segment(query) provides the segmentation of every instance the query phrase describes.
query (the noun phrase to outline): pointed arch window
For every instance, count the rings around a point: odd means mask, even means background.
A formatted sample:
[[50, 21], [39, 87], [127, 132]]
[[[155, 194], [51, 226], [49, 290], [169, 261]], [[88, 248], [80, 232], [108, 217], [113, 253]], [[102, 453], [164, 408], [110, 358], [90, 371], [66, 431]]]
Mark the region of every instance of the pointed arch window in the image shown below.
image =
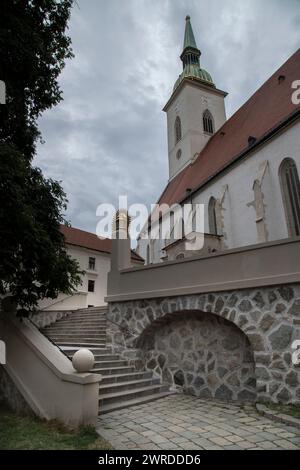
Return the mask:
[[179, 116], [177, 116], [175, 122], [175, 144], [176, 144], [181, 140], [182, 136], [182, 134], [181, 121]]
[[213, 235], [217, 235], [217, 228], [216, 209], [216, 199], [213, 197], [211, 197], [209, 201], [208, 210], [209, 231], [209, 233]]
[[203, 126], [204, 132], [208, 133], [209, 134], [213, 134], [214, 132], [214, 126], [213, 119], [212, 115], [209, 110], [205, 110], [203, 114]]
[[283, 201], [287, 223], [288, 231], [289, 236], [300, 236], [300, 186], [299, 177], [295, 161], [291, 158], [287, 158], [283, 160], [280, 166], [279, 173]]

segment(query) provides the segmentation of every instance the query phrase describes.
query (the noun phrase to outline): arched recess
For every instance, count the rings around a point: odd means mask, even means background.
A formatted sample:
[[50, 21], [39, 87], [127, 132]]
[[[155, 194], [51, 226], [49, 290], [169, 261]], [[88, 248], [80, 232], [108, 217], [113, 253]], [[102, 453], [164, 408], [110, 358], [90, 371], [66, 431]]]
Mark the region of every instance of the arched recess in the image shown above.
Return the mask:
[[287, 158], [282, 161], [279, 170], [279, 176], [281, 188], [283, 202], [287, 224], [288, 234], [291, 237], [300, 235], [300, 186], [299, 177], [295, 161], [291, 158]]
[[256, 391], [255, 365], [253, 349], [245, 333], [232, 322], [210, 312], [196, 311], [183, 311], [169, 314], [152, 322], [143, 332], [135, 344], [141, 353], [141, 358], [146, 368], [152, 370], [164, 380], [174, 387], [183, 389], [187, 393], [204, 398], [216, 398], [226, 400], [236, 400], [255, 401], [257, 396]]

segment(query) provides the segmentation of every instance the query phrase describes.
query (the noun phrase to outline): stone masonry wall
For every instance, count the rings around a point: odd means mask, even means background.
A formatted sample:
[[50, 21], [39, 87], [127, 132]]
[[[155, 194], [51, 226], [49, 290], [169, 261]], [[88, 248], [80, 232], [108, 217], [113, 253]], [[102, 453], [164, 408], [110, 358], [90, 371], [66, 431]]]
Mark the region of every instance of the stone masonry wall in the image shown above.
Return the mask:
[[164, 323], [153, 327], [139, 339], [138, 344], [141, 351], [141, 358], [147, 369], [152, 369], [174, 388], [181, 388], [186, 392], [204, 398], [209, 398], [213, 397], [227, 400], [252, 401], [256, 400], [256, 385], [254, 360], [251, 346], [246, 336], [232, 323], [215, 315], [200, 312], [195, 314], [185, 313], [184, 318], [181, 314], [175, 315]]
[[[256, 379], [256, 392], [258, 401], [269, 401], [283, 403], [300, 403], [300, 366], [292, 364], [292, 342], [300, 338], [300, 284], [208, 294], [109, 303], [108, 319], [115, 325], [111, 340], [114, 346], [116, 334], [125, 349], [138, 348], [144, 366], [154, 368], [155, 373], [161, 373], [169, 383], [173, 381], [184, 388], [187, 392], [199, 395], [216, 396], [230, 399], [254, 399], [254, 379]], [[236, 338], [236, 351], [231, 353], [227, 350], [231, 338]], [[236, 355], [236, 375], [229, 373], [231, 360]], [[159, 357], [162, 353], [162, 340], [168, 348], [164, 350], [165, 359]], [[251, 349], [253, 354], [254, 375], [251, 371]], [[248, 369], [245, 380], [242, 376], [242, 369]], [[226, 372], [222, 378], [221, 368], [225, 364]], [[215, 316], [226, 320], [217, 322]], [[223, 365], [221, 360], [222, 352], [227, 354], [223, 358]], [[205, 335], [207, 330], [211, 331], [206, 339]], [[247, 346], [245, 335], [252, 349]], [[176, 358], [172, 355], [177, 349]]]

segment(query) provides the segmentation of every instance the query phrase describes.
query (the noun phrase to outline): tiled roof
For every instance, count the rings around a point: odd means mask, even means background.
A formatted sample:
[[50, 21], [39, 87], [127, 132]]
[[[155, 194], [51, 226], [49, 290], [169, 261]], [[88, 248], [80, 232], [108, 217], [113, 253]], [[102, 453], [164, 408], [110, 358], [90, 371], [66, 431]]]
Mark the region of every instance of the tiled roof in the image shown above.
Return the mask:
[[[66, 244], [82, 247], [92, 250], [110, 254], [112, 250], [112, 240], [105, 238], [100, 238], [95, 234], [75, 228], [61, 225], [61, 231], [64, 235]], [[131, 258], [136, 261], [145, 261], [137, 253], [131, 250]]]
[[250, 149], [248, 139], [253, 136], [257, 143], [292, 115], [300, 110], [300, 105], [293, 104], [291, 98], [293, 91], [292, 82], [300, 79], [300, 49], [298, 49], [252, 96], [212, 137], [193, 163], [186, 167], [168, 183], [159, 200], [160, 204], [166, 203], [170, 205], [180, 201], [186, 197], [188, 188], [194, 191], [202, 186], [231, 163], [237, 159], [245, 152]]

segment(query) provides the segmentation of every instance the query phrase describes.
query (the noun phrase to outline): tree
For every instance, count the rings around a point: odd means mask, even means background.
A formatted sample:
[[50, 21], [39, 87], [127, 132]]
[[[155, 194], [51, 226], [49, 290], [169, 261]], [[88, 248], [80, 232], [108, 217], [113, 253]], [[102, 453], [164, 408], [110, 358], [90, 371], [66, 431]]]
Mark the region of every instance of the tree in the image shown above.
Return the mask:
[[72, 57], [71, 42], [65, 32], [67, 28], [73, 0], [0, 0], [0, 79], [6, 81], [6, 104], [0, 106], [0, 294], [11, 293], [14, 299], [22, 309], [34, 308], [39, 300], [45, 297], [55, 298], [59, 292], [71, 293], [80, 280], [79, 264], [68, 255], [63, 236], [60, 231], [60, 224], [66, 223], [63, 215], [67, 202], [66, 196], [58, 182], [44, 177], [41, 170], [32, 166], [32, 160], [35, 155], [37, 141], [40, 137], [37, 120], [43, 111], [52, 107], [61, 101], [62, 95], [57, 79], [65, 64], [65, 60]]

